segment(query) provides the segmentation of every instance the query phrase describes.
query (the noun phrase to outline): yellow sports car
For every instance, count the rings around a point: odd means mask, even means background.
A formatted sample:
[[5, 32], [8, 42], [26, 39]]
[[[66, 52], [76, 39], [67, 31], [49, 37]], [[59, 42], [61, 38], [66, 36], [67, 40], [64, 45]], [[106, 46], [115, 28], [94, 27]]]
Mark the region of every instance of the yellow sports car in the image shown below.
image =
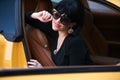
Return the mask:
[[[95, 65], [74, 66], [49, 67], [37, 68], [28, 68], [28, 64], [27, 63], [32, 57], [31, 53], [34, 53], [31, 49], [32, 45], [28, 42], [29, 33], [31, 33], [35, 30], [32, 27], [32, 32], [30, 25], [26, 24], [24, 18], [24, 13], [28, 11], [35, 11], [44, 10], [44, 9], [48, 10], [58, 3], [58, 2], [62, 0], [0, 0], [0, 80], [17, 80], [63, 80], [102, 80], [120, 80], [120, 0], [81, 0], [84, 6], [85, 10], [85, 17], [84, 26], [81, 32], [80, 33], [83, 37], [85, 40], [89, 49], [89, 53]], [[41, 31], [41, 36], [45, 37], [45, 36]], [[46, 42], [46, 38], [42, 40]], [[44, 48], [40, 48], [45, 50], [45, 46]], [[35, 48], [38, 46], [34, 46]], [[45, 45], [44, 42], [43, 45]]]

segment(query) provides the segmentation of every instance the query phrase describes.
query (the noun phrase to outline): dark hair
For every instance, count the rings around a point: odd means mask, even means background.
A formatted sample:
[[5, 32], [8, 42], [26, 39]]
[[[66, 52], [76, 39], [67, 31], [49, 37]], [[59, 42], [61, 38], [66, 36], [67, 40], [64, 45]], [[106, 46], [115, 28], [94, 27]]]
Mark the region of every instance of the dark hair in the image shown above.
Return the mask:
[[83, 26], [84, 16], [84, 9], [82, 3], [81, 4], [80, 0], [62, 0], [62, 1], [58, 3], [55, 7], [55, 8], [60, 14], [64, 13], [68, 15], [67, 16], [71, 19], [71, 22], [76, 22], [77, 24], [78, 25], [82, 27]]

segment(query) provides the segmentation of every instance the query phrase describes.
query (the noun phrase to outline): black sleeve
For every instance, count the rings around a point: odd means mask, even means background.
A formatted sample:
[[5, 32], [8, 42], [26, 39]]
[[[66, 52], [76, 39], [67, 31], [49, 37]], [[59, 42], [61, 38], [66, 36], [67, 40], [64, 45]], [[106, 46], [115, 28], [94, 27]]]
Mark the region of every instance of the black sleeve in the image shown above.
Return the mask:
[[34, 19], [30, 17], [33, 12], [32, 11], [30, 12], [26, 12], [25, 15], [25, 22], [33, 27], [39, 28], [41, 30], [47, 35], [50, 35], [48, 36], [52, 37], [56, 36], [56, 33], [58, 33], [52, 30], [52, 26], [51, 22], [45, 23], [42, 22], [36, 19]]
[[72, 40], [71, 41], [69, 47], [68, 55], [69, 57], [69, 65], [87, 65], [92, 64], [91, 60], [87, 52], [88, 51], [86, 45], [82, 39], [76, 38]]

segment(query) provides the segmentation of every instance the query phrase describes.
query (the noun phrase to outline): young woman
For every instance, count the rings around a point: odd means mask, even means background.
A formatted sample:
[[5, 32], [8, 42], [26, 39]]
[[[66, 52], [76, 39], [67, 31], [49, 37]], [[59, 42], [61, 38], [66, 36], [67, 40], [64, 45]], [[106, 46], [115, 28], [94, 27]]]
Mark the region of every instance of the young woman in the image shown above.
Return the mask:
[[31, 12], [26, 14], [26, 23], [30, 24], [35, 26], [41, 30], [47, 35], [51, 37], [52, 41], [52, 45], [51, 52], [52, 59], [56, 66], [65, 66], [70, 65], [68, 66], [79, 65], [88, 65], [92, 64], [92, 62], [89, 56], [87, 47], [84, 41], [80, 35], [80, 31], [83, 25], [84, 17], [84, 10], [83, 6], [80, 1], [81, 0], [63, 0], [57, 4], [51, 13], [47, 11], [33, 12], [35, 13]]

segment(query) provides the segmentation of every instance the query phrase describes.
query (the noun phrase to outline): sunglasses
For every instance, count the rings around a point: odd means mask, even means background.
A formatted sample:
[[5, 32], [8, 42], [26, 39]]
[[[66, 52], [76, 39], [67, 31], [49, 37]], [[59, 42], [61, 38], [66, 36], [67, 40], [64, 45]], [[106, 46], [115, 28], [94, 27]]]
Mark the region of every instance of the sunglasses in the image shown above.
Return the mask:
[[53, 9], [53, 18], [57, 20], [58, 19], [60, 18], [60, 22], [64, 25], [66, 25], [70, 23], [71, 21], [69, 17], [67, 17], [67, 15], [63, 13], [64, 14], [60, 14], [56, 9]]

